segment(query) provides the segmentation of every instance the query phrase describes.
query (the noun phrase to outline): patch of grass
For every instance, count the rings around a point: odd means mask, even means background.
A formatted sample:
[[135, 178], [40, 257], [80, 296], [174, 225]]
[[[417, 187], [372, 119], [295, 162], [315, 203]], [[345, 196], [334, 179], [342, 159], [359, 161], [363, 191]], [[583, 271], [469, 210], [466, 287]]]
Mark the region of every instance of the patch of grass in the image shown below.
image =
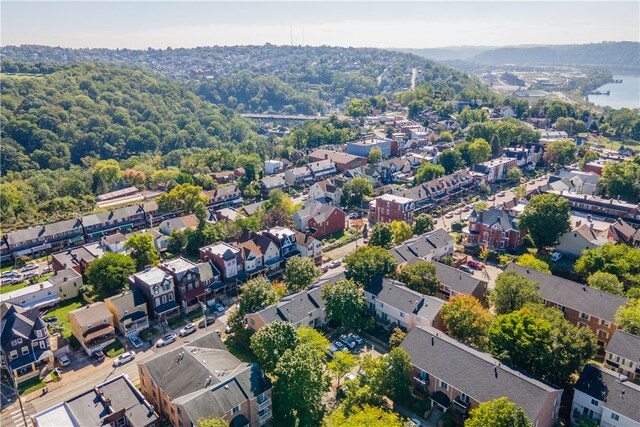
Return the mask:
[[56, 382], [60, 380], [60, 376], [54, 371], [53, 370], [50, 374], [50, 376], [53, 382]]
[[4, 285], [0, 287], [0, 294], [3, 294], [11, 292], [25, 287], [29, 284], [26, 280], [22, 282], [10, 285]]
[[115, 342], [111, 344], [104, 348], [104, 352], [107, 356], [112, 358], [117, 356], [125, 352], [125, 350], [122, 344], [118, 338], [116, 338]]
[[199, 309], [197, 309], [187, 314], [187, 318], [188, 318], [190, 322], [194, 322], [194, 321], [203, 317], [202, 315], [202, 311]]
[[157, 333], [157, 331], [153, 328], [148, 328], [140, 333], [139, 336], [143, 341], [149, 341], [153, 339]]
[[59, 306], [55, 309], [48, 312], [44, 317], [48, 317], [53, 316], [57, 317], [57, 322], [63, 324], [64, 328], [64, 332], [62, 334], [63, 338], [68, 338], [72, 336], [69, 318], [69, 312], [76, 309], [88, 305], [81, 297], [77, 297], [72, 299], [61, 302]]
[[42, 388], [46, 385], [45, 381], [37, 376], [27, 380], [23, 382], [18, 385], [18, 391], [21, 396], [32, 392]]
[[178, 317], [168, 320], [168, 324], [169, 328], [174, 329], [179, 328], [183, 326], [187, 323], [185, 320], [180, 317]]
[[243, 340], [241, 336], [233, 336], [226, 340], [225, 344], [230, 353], [236, 357], [243, 362], [248, 363], [253, 363], [257, 361], [254, 354], [253, 354], [248, 345], [248, 338]]

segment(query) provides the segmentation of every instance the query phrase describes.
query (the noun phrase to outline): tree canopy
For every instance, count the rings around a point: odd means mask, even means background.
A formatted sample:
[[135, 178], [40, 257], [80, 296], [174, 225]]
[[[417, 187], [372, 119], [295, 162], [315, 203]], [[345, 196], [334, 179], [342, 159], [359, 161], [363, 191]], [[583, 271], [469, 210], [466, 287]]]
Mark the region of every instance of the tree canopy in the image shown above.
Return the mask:
[[413, 235], [421, 235], [428, 232], [433, 230], [435, 226], [434, 222], [433, 217], [425, 213], [422, 213], [414, 218], [413, 231]]
[[438, 289], [440, 282], [436, 276], [436, 268], [432, 263], [425, 261], [418, 261], [413, 264], [404, 267], [399, 270], [396, 275], [397, 279], [411, 289], [417, 292], [428, 295], [434, 295]]
[[362, 246], [357, 248], [354, 252], [347, 256], [345, 262], [345, 269], [347, 276], [352, 279], [361, 286], [365, 286], [375, 277], [379, 275], [387, 276], [396, 270], [397, 262], [393, 256], [388, 251], [381, 247], [377, 246]]
[[489, 326], [491, 325], [493, 318], [489, 311], [483, 307], [480, 301], [476, 298], [472, 296], [463, 294], [457, 294], [451, 298], [447, 304], [442, 307], [440, 314], [444, 320], [447, 333], [453, 337], [459, 340], [480, 348], [485, 348]]
[[618, 309], [615, 319], [618, 326], [623, 330], [632, 334], [640, 336], [640, 299], [632, 299], [624, 306]]
[[364, 294], [358, 286], [351, 280], [341, 280], [335, 283], [326, 285], [323, 289], [322, 294], [325, 304], [325, 308], [327, 317], [338, 322], [345, 327], [350, 328], [357, 328], [361, 321], [366, 301]]
[[160, 260], [159, 254], [154, 245], [153, 238], [150, 234], [144, 233], [137, 233], [129, 237], [125, 243], [125, 248], [130, 251], [130, 257], [136, 262], [136, 270], [140, 271], [147, 267], [152, 267], [158, 264]]
[[394, 232], [392, 227], [390, 223], [378, 222], [371, 228], [369, 236], [369, 245], [383, 248], [388, 249], [392, 247], [394, 243]]
[[527, 229], [533, 240], [536, 246], [540, 249], [554, 244], [562, 233], [569, 231], [570, 227], [570, 209], [566, 198], [556, 194], [541, 194], [533, 197], [525, 207], [524, 211], [519, 220], [518, 227]]
[[496, 280], [495, 287], [490, 296], [490, 300], [497, 314], [506, 314], [520, 309], [528, 303], [535, 303], [543, 301], [539, 294], [539, 283], [531, 281], [526, 277], [513, 270], [509, 270], [499, 274]]
[[250, 346], [258, 361], [265, 372], [272, 373], [275, 369], [278, 362], [287, 350], [296, 348], [300, 340], [292, 323], [276, 320], [260, 328], [257, 333], [251, 336]]
[[136, 272], [136, 263], [130, 256], [118, 253], [112, 253], [108, 252], [101, 257], [91, 261], [85, 272], [88, 284], [92, 286], [95, 292], [103, 298], [112, 296], [128, 288], [128, 277]]
[[509, 401], [506, 397], [502, 397], [495, 400], [487, 402], [482, 402], [477, 408], [470, 410], [470, 416], [464, 423], [464, 427], [484, 427], [488, 426], [497, 427], [533, 427], [532, 422], [528, 420], [526, 415], [522, 408], [518, 407], [513, 403]]
[[284, 279], [287, 289], [291, 293], [298, 292], [307, 288], [321, 275], [320, 269], [316, 267], [312, 258], [306, 257], [292, 257], [287, 261], [284, 275]]

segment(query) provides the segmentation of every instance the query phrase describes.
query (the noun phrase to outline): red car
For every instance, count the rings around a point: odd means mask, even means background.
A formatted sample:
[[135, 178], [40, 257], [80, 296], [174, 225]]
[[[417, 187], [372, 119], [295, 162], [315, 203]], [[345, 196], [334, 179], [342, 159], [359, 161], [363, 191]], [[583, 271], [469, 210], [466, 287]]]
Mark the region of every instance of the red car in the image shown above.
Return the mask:
[[467, 263], [467, 265], [477, 270], [482, 270], [484, 269], [484, 265], [481, 263], [474, 260], [469, 260]]

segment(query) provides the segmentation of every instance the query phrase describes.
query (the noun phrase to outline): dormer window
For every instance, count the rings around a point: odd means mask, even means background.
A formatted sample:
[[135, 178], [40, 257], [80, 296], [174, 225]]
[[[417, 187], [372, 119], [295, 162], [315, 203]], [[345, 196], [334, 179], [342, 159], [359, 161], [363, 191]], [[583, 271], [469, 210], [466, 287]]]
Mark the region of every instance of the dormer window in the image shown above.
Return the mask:
[[153, 287], [153, 293], [154, 295], [158, 295], [159, 293], [159, 286], [155, 285]]

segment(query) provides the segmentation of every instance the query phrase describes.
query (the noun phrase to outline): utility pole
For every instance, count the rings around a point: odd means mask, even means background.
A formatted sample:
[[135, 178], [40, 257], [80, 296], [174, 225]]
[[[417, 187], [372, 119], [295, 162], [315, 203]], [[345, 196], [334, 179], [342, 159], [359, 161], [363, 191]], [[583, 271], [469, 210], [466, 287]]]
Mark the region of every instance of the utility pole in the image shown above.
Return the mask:
[[28, 427], [29, 425], [26, 418], [22, 401], [19, 392], [17, 383], [11, 367], [7, 360], [4, 350], [1, 356], [4, 360], [7, 367], [7, 371], [8, 371], [11, 378], [15, 393], [16, 393], [19, 404], [22, 417], [25, 426]]

